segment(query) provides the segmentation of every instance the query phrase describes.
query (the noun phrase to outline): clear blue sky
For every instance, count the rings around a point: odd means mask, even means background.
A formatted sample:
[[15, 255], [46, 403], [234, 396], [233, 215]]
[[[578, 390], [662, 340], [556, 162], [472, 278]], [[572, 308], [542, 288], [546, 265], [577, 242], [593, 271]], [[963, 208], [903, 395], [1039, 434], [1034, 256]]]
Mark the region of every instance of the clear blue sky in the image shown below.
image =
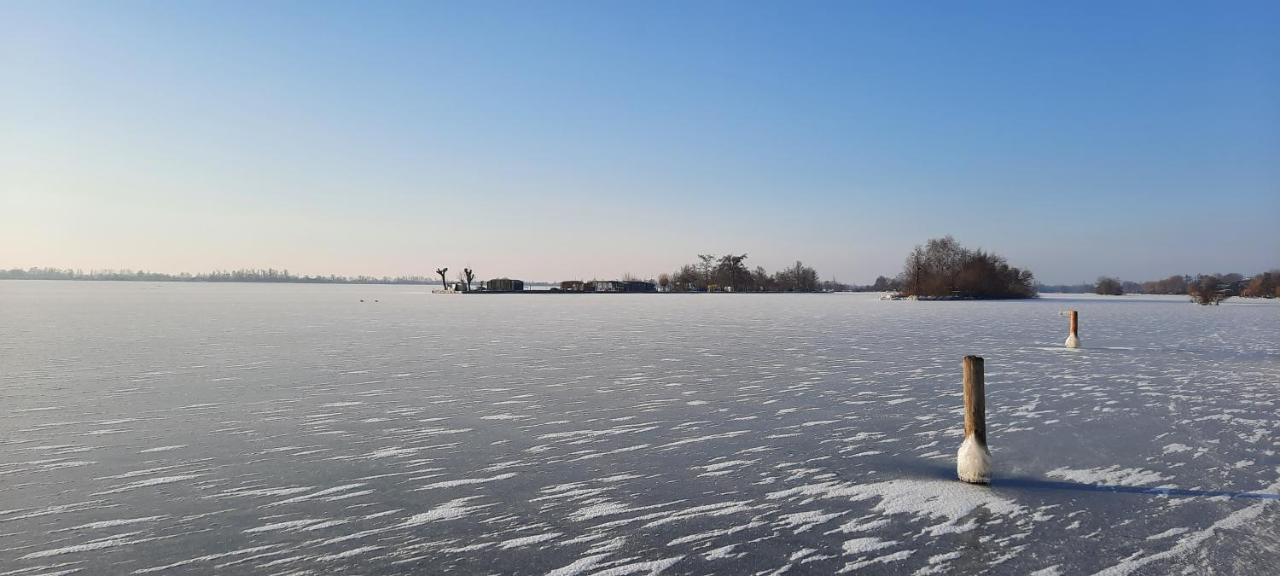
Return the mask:
[[859, 282], [897, 273], [911, 246], [949, 232], [967, 245], [994, 250], [1051, 283], [1091, 280], [1104, 273], [1139, 280], [1184, 272], [1257, 271], [1280, 263], [1280, 3], [610, 2], [6, 2], [0, 3], [0, 265], [193, 271], [233, 267], [275, 267], [303, 273], [428, 274], [437, 266], [531, 279], [654, 276], [706, 252], [747, 252], [749, 264], [775, 268], [800, 258], [829, 278]]

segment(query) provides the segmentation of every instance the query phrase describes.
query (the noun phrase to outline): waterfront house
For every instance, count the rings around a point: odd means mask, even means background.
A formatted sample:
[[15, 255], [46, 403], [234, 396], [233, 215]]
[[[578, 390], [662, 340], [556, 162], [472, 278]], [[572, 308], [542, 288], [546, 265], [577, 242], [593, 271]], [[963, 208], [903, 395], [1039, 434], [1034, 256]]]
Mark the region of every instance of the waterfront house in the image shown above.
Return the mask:
[[654, 282], [631, 280], [633, 281], [624, 281], [624, 292], [635, 292], [639, 293], [646, 292], [657, 292], [656, 285]]
[[641, 281], [593, 280], [584, 284], [584, 291], [591, 292], [635, 293], [642, 292], [656, 292], [656, 284], [652, 282]]
[[624, 292], [624, 283], [617, 281], [608, 281], [592, 280], [584, 284], [584, 290], [588, 292]]
[[485, 282], [485, 290], [491, 292], [519, 292], [524, 290], [524, 283], [520, 280], [506, 278], [490, 279]]

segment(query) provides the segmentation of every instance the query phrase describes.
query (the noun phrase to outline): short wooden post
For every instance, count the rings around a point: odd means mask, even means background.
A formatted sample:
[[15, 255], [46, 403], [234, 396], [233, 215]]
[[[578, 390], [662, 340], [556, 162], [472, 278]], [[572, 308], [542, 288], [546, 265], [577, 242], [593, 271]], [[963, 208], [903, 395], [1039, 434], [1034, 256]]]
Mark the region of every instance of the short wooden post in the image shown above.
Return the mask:
[[965, 356], [963, 360], [964, 424], [965, 438], [957, 454], [957, 473], [960, 480], [971, 483], [986, 484], [990, 482], [991, 458], [987, 445], [985, 414], [985, 397], [984, 358], [977, 356]]
[[1074, 310], [1069, 310], [1069, 335], [1066, 340], [1065, 346], [1071, 348], [1078, 348], [1080, 345], [1080, 341], [1078, 335], [1078, 311]]

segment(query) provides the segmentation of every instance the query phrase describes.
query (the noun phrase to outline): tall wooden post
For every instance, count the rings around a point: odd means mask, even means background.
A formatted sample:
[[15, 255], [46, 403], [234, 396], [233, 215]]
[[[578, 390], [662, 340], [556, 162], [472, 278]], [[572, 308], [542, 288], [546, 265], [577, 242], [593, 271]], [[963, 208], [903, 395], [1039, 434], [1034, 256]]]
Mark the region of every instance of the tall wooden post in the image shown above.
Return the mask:
[[1066, 340], [1065, 346], [1071, 348], [1078, 348], [1080, 345], [1080, 341], [1078, 335], [1078, 311], [1072, 309], [1069, 313], [1069, 335]]
[[987, 445], [987, 439], [985, 415], [985, 393], [984, 358], [976, 356], [964, 356], [963, 363], [964, 427], [965, 438], [957, 454], [957, 472], [959, 479], [966, 482], [986, 484], [990, 482], [991, 458]]
[[965, 417], [965, 437], [973, 436], [981, 443], [986, 444], [985, 396], [984, 358], [976, 356], [966, 356], [963, 360], [963, 382]]

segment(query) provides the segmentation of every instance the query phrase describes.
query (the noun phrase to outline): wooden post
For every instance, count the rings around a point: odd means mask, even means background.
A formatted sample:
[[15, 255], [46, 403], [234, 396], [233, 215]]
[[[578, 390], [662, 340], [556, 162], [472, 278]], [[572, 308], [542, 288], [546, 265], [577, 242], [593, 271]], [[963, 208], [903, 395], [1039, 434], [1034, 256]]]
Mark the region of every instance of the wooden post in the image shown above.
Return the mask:
[[1071, 348], [1078, 348], [1080, 345], [1080, 341], [1078, 335], [1078, 311], [1072, 309], [1069, 313], [1069, 335], [1065, 342], [1065, 346]]
[[963, 381], [965, 416], [965, 437], [973, 436], [981, 443], [986, 444], [984, 361], [982, 357], [974, 356], [966, 356], [963, 360]]
[[986, 484], [990, 482], [991, 458], [987, 445], [987, 438], [985, 416], [985, 394], [984, 361], [982, 357], [974, 356], [965, 356], [963, 360], [964, 426], [965, 438], [957, 454], [957, 473], [960, 480], [971, 483]]

